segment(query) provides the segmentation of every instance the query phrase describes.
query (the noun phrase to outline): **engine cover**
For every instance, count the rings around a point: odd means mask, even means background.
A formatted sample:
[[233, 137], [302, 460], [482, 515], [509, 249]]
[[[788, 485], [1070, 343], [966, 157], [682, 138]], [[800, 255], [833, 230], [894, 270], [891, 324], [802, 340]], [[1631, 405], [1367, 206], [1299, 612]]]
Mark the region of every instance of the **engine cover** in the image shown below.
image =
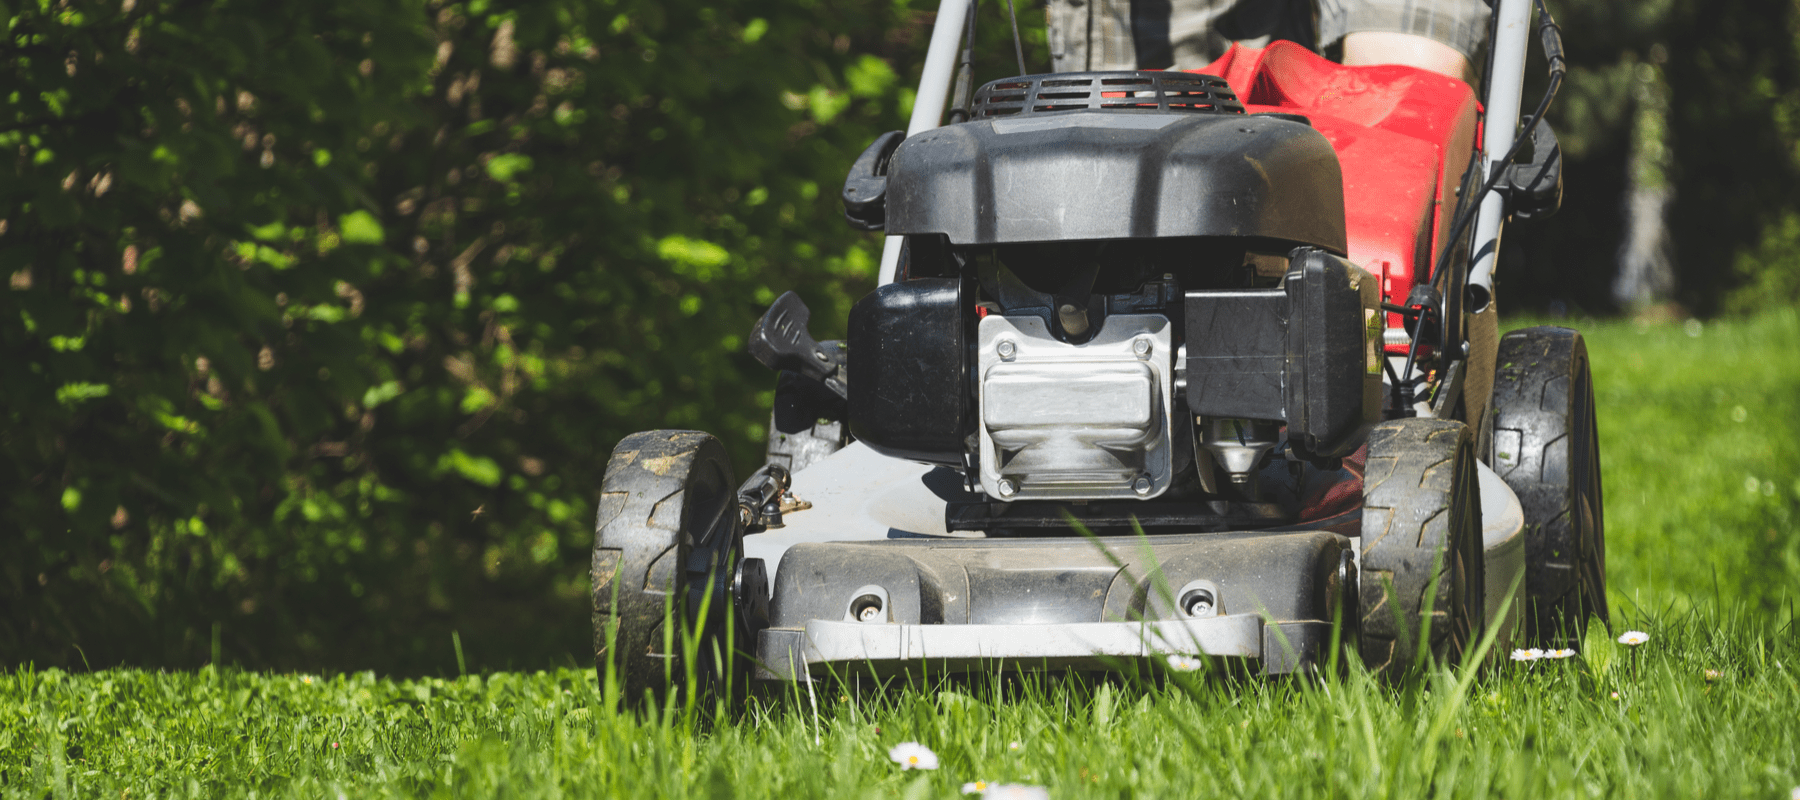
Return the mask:
[[1090, 341], [1076, 346], [1055, 340], [1040, 317], [989, 315], [978, 326], [980, 481], [987, 496], [1005, 501], [1030, 499], [1055, 500], [1145, 499], [1163, 494], [1172, 482], [1173, 334], [1169, 318], [1157, 314], [1113, 315]]
[[1307, 124], [1268, 115], [1204, 114], [1127, 110], [1081, 110], [972, 121], [926, 131], [902, 141], [891, 157], [885, 184], [886, 230], [891, 235], [942, 234], [955, 246], [1162, 237], [1264, 237], [1320, 247], [1340, 255], [1346, 252], [1344, 188], [1336, 155], [1326, 138]]

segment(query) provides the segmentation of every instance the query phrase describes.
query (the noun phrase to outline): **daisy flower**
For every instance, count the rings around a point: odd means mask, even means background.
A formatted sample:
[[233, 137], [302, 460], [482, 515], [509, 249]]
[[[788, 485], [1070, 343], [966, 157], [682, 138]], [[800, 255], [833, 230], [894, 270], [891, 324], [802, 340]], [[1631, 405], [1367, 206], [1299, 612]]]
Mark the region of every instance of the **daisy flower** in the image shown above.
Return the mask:
[[1002, 800], [1049, 800], [1049, 793], [1045, 787], [1039, 786], [1012, 784], [993, 784], [983, 794], [984, 798], [991, 800], [998, 798]]
[[1644, 644], [1650, 639], [1649, 634], [1636, 630], [1626, 632], [1619, 637], [1617, 641], [1622, 644], [1633, 646]]
[[890, 759], [901, 766], [903, 770], [917, 769], [934, 770], [938, 768], [938, 759], [935, 753], [917, 742], [905, 742], [897, 745], [888, 751]]
[[1511, 660], [1519, 662], [1528, 662], [1537, 660], [1545, 656], [1545, 652], [1537, 648], [1529, 649], [1516, 649], [1511, 652], [1510, 656]]
[[961, 793], [965, 795], [976, 794], [984, 794], [992, 786], [988, 782], [979, 780], [962, 784], [961, 789]]
[[1571, 648], [1555, 649], [1549, 650], [1544, 653], [1544, 658], [1555, 659], [1564, 659], [1572, 657], [1576, 655], [1577, 651]]
[[1020, 742], [1016, 741], [1011, 741], [1008, 746], [1008, 750], [1016, 752], [1020, 750], [1022, 746]]
[[1191, 672], [1199, 669], [1202, 665], [1201, 660], [1180, 655], [1172, 654], [1167, 657], [1167, 662], [1169, 667], [1174, 670], [1184, 672]]
[[1705, 680], [1708, 682], [1716, 681], [1722, 677], [1722, 672], [1715, 669], [1705, 669], [1704, 674]]

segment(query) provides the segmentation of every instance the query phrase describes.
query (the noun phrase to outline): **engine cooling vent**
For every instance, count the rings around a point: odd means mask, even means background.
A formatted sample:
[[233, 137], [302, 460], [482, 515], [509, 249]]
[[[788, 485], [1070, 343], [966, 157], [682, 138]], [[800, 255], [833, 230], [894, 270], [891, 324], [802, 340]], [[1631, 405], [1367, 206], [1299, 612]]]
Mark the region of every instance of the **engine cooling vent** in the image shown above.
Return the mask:
[[984, 84], [974, 95], [971, 120], [977, 119], [1080, 110], [1128, 110], [1243, 114], [1244, 107], [1226, 81], [1216, 76], [1183, 72], [1137, 71], [1111, 71], [1047, 74], [1001, 79]]

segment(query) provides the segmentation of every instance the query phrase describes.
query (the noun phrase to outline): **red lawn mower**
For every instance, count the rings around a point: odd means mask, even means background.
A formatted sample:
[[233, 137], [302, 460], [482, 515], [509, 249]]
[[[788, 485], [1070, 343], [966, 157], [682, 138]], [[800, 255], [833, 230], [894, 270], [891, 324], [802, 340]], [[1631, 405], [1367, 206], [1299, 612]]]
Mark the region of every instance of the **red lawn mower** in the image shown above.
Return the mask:
[[[1563, 77], [1560, 36], [1541, 0], [1497, 2], [1483, 97], [1461, 80], [1405, 66], [1343, 67], [1290, 42], [1238, 48], [1196, 72], [1121, 71], [1025, 75], [967, 88], [949, 89], [970, 2], [944, 0], [909, 128], [879, 137], [853, 164], [842, 194], [850, 224], [887, 235], [880, 286], [853, 306], [845, 341], [815, 342], [798, 296], [783, 295], [752, 331], [751, 352], [780, 373], [766, 465], [740, 485], [718, 440], [700, 431], [651, 431], [626, 437], [613, 452], [602, 487], [592, 568], [596, 663], [622, 677], [628, 696], [662, 690], [692, 667], [718, 672], [733, 650], [761, 681], [807, 681], [827, 675], [989, 669], [1122, 669], [1208, 659], [1274, 675], [1324, 664], [1333, 640], [1354, 641], [1369, 669], [1399, 676], [1429, 659], [1461, 660], [1491, 625], [1498, 646], [1577, 643], [1589, 618], [1607, 620], [1600, 469], [1587, 352], [1578, 332], [1546, 327], [1497, 334], [1493, 272], [1507, 219], [1548, 216], [1561, 203], [1560, 152], [1543, 115]], [[1526, 44], [1535, 27], [1551, 69], [1548, 91], [1533, 113], [1519, 119]]]

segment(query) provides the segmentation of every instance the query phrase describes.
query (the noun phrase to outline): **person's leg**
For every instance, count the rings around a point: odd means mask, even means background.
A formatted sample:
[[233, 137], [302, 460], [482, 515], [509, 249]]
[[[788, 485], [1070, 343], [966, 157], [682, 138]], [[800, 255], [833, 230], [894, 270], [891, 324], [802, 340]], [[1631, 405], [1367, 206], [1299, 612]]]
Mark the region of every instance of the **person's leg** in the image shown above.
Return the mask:
[[1046, 8], [1053, 72], [1070, 72], [1138, 69], [1138, 60], [1134, 40], [1132, 0], [1049, 0]]
[[1425, 36], [1387, 31], [1360, 31], [1347, 34], [1344, 38], [1342, 63], [1347, 65], [1398, 64], [1421, 68], [1469, 82], [1472, 77], [1469, 58], [1448, 45]]
[[1490, 11], [1482, 0], [1320, 0], [1321, 45], [1343, 41], [1343, 63], [1352, 65], [1401, 64], [1423, 68], [1468, 81], [1473, 76], [1470, 67], [1485, 41]]
[[1047, 13], [1054, 71], [1157, 69], [1193, 69], [1215, 60], [1234, 40], [1250, 46], [1264, 46], [1273, 39], [1287, 39], [1316, 49], [1342, 41], [1344, 64], [1406, 64], [1470, 81], [1472, 64], [1485, 39], [1490, 11], [1482, 0], [1048, 0]]
[[1289, 39], [1312, 47], [1315, 39], [1313, 0], [1048, 0], [1047, 15], [1054, 71], [1158, 69], [1194, 69], [1216, 60], [1235, 40], [1259, 47], [1274, 39]]

